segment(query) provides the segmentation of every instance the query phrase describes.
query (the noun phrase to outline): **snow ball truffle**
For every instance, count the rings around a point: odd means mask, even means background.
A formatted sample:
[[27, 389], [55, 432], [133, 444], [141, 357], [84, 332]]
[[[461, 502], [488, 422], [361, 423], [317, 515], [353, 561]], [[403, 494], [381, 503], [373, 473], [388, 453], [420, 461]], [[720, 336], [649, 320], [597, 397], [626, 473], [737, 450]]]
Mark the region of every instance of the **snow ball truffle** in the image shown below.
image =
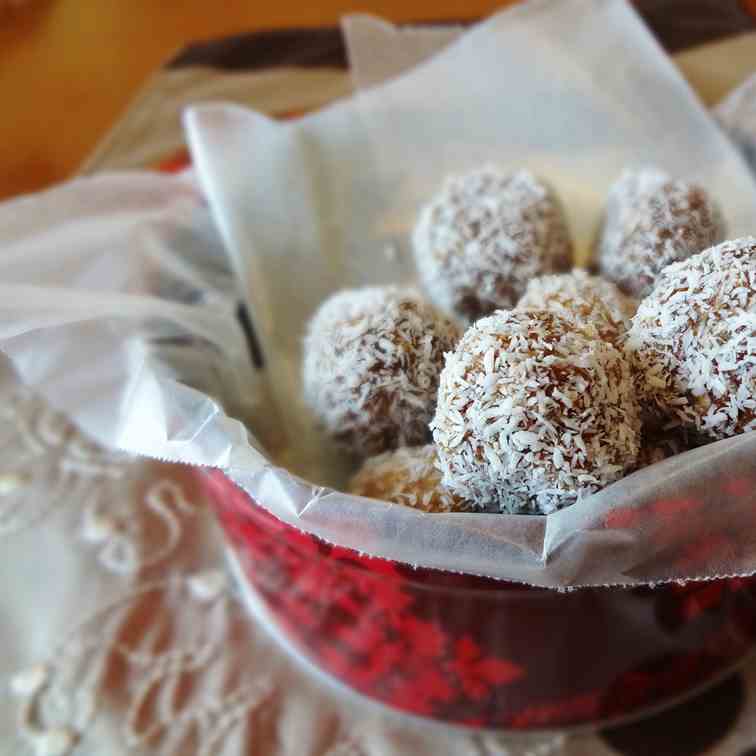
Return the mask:
[[541, 181], [527, 171], [504, 175], [491, 168], [485, 168], [465, 175], [448, 179], [440, 193], [421, 211], [413, 235], [413, 247], [419, 275], [429, 295], [441, 309], [467, 322], [471, 322], [500, 308], [514, 307], [532, 276], [569, 269], [572, 253], [571, 244], [561, 208], [553, 192]]
[[629, 330], [626, 350], [637, 371], [643, 397], [660, 415], [718, 440], [756, 428], [756, 238], [750, 237], [723, 243], [686, 260], [669, 266], [662, 273], [652, 294], [642, 302]]
[[636, 172], [626, 171], [610, 190], [603, 226], [598, 244], [598, 261], [601, 272], [629, 295], [642, 298], [650, 292], [659, 273], [670, 263], [683, 260], [723, 240], [725, 235], [724, 222], [719, 208], [702, 187], [686, 181], [676, 180], [657, 170], [646, 169]]
[[637, 308], [637, 302], [621, 293], [614, 284], [597, 276], [590, 275], [585, 271], [576, 269], [569, 273], [540, 276], [530, 281], [523, 296], [518, 303], [517, 309], [547, 309], [557, 311], [560, 315], [585, 323], [593, 323], [601, 338], [615, 344], [620, 342]]
[[547, 310], [501, 311], [479, 321], [465, 333], [454, 352], [447, 355], [440, 383], [436, 415], [432, 423], [444, 485], [457, 495], [470, 502], [496, 501], [502, 511], [546, 514], [570, 504], [616, 480], [635, 465], [640, 441], [640, 420], [629, 367], [621, 352], [603, 340], [591, 340], [569, 320]]
[[399, 446], [425, 443], [429, 437], [428, 424], [433, 414], [439, 377], [443, 364], [443, 354], [453, 348], [459, 335], [457, 327], [428, 304], [414, 290], [395, 287], [368, 287], [339, 292], [323, 303], [310, 322], [304, 345], [303, 375], [304, 397], [328, 434], [359, 455], [368, 456]]
[[467, 511], [469, 507], [441, 485], [441, 474], [436, 467], [436, 447], [432, 444], [419, 447], [406, 447], [367, 459], [350, 482], [348, 489], [351, 494], [394, 502], [427, 512]]

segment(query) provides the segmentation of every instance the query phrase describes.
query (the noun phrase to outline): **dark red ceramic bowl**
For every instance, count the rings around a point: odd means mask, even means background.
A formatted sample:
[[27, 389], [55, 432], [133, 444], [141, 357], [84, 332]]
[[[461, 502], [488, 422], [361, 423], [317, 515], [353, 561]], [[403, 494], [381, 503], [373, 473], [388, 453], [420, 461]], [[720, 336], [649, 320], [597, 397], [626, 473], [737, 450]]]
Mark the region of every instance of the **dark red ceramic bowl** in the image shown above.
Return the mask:
[[756, 637], [756, 579], [732, 579], [648, 588], [602, 588], [559, 592], [432, 570], [416, 569], [327, 544], [279, 521], [259, 506], [219, 471], [201, 474], [202, 485], [212, 501], [248, 590], [281, 639], [328, 675], [357, 692], [404, 713], [431, 718], [449, 724], [522, 731], [602, 724], [635, 716], [670, 703], [718, 679], [747, 655]]

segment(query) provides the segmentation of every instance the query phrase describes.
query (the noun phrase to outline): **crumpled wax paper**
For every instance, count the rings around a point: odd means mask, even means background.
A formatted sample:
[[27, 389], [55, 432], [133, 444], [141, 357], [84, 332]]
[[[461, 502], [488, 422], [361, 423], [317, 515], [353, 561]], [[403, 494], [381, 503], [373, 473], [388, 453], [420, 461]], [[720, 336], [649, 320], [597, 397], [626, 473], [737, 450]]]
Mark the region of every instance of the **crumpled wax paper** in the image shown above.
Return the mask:
[[[441, 52], [401, 75], [298, 121], [279, 123], [235, 105], [196, 105], [184, 121], [200, 190], [188, 176], [105, 176], [0, 207], [0, 344], [21, 376], [99, 441], [138, 453], [223, 469], [261, 505], [289, 524], [362, 552], [415, 564], [555, 587], [643, 583], [756, 572], [756, 434], [735, 438], [684, 454], [630, 476], [594, 496], [547, 517], [479, 514], [427, 515], [398, 506], [339, 493], [349, 472], [345, 459], [320, 435], [300, 398], [300, 346], [307, 319], [326, 296], [340, 287], [416, 280], [408, 240], [417, 211], [448, 175], [493, 163], [504, 169], [526, 167], [548, 178], [562, 197], [578, 252], [584, 260], [596, 231], [608, 186], [627, 165], [650, 163], [705, 184], [723, 205], [731, 238], [752, 232], [756, 190], [745, 164], [625, 0], [537, 0], [499, 14], [451, 41]], [[236, 315], [240, 296], [250, 310], [255, 338], [246, 338]], [[261, 355], [256, 367], [249, 358], [250, 340]], [[224, 243], [228, 267], [209, 216], [208, 209]]]

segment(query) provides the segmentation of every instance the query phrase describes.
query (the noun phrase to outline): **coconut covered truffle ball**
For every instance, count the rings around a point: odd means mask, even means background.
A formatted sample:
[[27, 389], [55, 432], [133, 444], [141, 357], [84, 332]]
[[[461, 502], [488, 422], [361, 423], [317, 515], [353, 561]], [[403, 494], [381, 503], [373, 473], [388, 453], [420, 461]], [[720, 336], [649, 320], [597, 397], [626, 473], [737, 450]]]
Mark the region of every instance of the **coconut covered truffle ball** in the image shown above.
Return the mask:
[[567, 226], [560, 206], [554, 194], [547, 185], [527, 171], [503, 174], [492, 168], [485, 168], [465, 175], [448, 179], [442, 190], [421, 212], [413, 234], [413, 247], [419, 275], [429, 295], [441, 309], [469, 323], [497, 309], [514, 307], [532, 276], [569, 269], [572, 253]]
[[571, 321], [547, 310], [499, 312], [478, 321], [466, 332], [453, 353], [448, 354], [441, 377], [436, 415], [432, 424], [444, 486], [469, 502], [495, 501], [503, 512], [547, 513], [570, 504], [616, 480], [635, 465], [640, 441], [639, 408], [634, 396], [630, 370], [621, 352], [607, 342], [591, 338]]
[[622, 294], [614, 284], [599, 277], [591, 275], [583, 270], [576, 269], [571, 272], [537, 277], [530, 281], [523, 296], [518, 303], [517, 309], [545, 309], [554, 310], [564, 317], [575, 319], [580, 322], [593, 324], [601, 338], [617, 345], [621, 341], [637, 308], [637, 301]]
[[629, 330], [626, 348], [638, 374], [639, 388], [646, 402], [662, 416], [719, 440], [756, 428], [756, 239], [750, 237], [720, 244], [682, 262], [671, 265], [663, 271], [652, 294], [642, 302]]
[[608, 197], [604, 222], [598, 244], [598, 264], [604, 276], [618, 285], [623, 292], [638, 298], [642, 298], [649, 294], [659, 274], [667, 265], [684, 259], [724, 240], [725, 232], [723, 217], [717, 205], [704, 188], [686, 181], [673, 179], [664, 173], [653, 169], [645, 169], [637, 172], [626, 171], [612, 187]]
[[366, 460], [361, 468], [349, 483], [348, 491], [353, 494], [397, 503], [427, 512], [447, 512], [468, 510], [469, 506], [441, 485], [441, 474], [436, 467], [436, 447], [432, 444], [419, 447], [404, 447]]
[[453, 348], [459, 335], [457, 327], [422, 299], [415, 290], [395, 287], [369, 287], [339, 292], [323, 303], [310, 322], [304, 345], [303, 378], [305, 400], [319, 419], [327, 433], [358, 455], [368, 456], [401, 446], [425, 443], [429, 439], [428, 425], [433, 413], [439, 377], [443, 364], [443, 353]]

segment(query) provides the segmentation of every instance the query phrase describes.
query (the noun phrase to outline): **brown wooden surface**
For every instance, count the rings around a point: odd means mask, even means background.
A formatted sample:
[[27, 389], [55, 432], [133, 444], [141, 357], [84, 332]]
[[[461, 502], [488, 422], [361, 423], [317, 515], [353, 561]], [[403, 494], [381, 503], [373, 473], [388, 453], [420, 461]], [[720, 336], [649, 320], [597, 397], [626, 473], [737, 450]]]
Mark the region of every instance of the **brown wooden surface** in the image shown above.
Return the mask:
[[[147, 76], [188, 42], [267, 28], [334, 25], [345, 11], [369, 11], [396, 21], [461, 19], [484, 16], [514, 0], [472, 0], [463, 4], [456, 0], [357, 0], [321, 0], [316, 4], [301, 0], [280, 0], [274, 3], [257, 0], [70, 0], [29, 0], [27, 7], [3, 11], [0, 1], [0, 125], [0, 199], [35, 190], [70, 176], [125, 107]], [[636, 0], [641, 11], [651, 10], [648, 21], [662, 19], [667, 27], [667, 37], [699, 41], [709, 26], [718, 24], [729, 14], [756, 13], [756, 0], [707, 0]]]
[[368, 5], [354, 0], [321, 0], [317, 3], [291, 0], [270, 3], [257, 0], [62, 0], [29, 0], [29, 8], [0, 12], [0, 163], [0, 198], [34, 190], [70, 175], [124, 108], [146, 77], [187, 42], [257, 29], [296, 26], [334, 25], [342, 14], [351, 10], [371, 11], [397, 21], [420, 18], [445, 19], [487, 14], [507, 1], [475, 0], [462, 4], [454, 0], [412, 0], [372, 0]]

